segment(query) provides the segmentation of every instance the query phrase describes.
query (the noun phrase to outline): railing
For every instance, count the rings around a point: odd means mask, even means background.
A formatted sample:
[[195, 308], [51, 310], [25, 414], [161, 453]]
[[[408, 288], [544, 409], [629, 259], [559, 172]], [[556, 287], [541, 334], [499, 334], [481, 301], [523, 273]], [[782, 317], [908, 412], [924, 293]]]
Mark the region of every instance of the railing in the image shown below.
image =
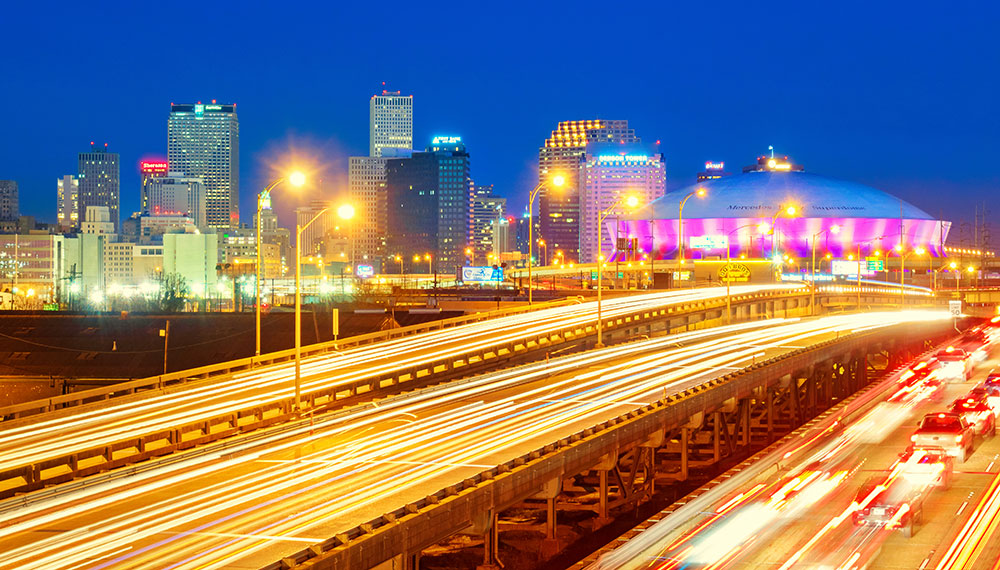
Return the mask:
[[[292, 360], [296, 354], [293, 348], [252, 357], [243, 358], [120, 383], [15, 405], [0, 407], [0, 421], [17, 418], [27, 414], [52, 411], [93, 401], [98, 401], [152, 389], [161, 389], [169, 385], [181, 384]], [[540, 310], [581, 303], [582, 299], [577, 296], [564, 299], [466, 315], [349, 337], [344, 339], [308, 345], [302, 348], [302, 357], [308, 357], [442, 329]]]

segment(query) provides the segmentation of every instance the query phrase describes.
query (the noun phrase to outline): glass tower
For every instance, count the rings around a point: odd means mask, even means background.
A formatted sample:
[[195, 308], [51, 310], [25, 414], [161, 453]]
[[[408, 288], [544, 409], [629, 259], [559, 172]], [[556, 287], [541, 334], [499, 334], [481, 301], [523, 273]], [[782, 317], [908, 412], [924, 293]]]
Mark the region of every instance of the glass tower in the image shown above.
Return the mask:
[[190, 177], [202, 178], [205, 190], [205, 214], [207, 226], [222, 229], [231, 229], [239, 227], [239, 126], [235, 104], [216, 104], [172, 104], [168, 124], [168, 163], [170, 172], [181, 172]]

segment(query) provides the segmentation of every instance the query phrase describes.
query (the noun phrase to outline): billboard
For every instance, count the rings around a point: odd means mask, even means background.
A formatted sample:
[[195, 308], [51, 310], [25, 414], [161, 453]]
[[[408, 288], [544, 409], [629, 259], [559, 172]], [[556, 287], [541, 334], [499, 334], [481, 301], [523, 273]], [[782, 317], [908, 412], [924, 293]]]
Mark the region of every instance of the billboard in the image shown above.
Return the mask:
[[461, 273], [462, 281], [467, 283], [472, 282], [498, 282], [503, 280], [503, 269], [490, 266], [482, 266], [478, 267], [462, 267]]
[[723, 249], [727, 247], [728, 243], [727, 236], [721, 235], [704, 235], [700, 236], [693, 236], [689, 238], [690, 248], [695, 249]]
[[168, 173], [168, 162], [165, 160], [140, 160], [140, 171], [143, 173]]
[[372, 265], [358, 265], [356, 268], [356, 275], [360, 278], [369, 278], [374, 276], [374, 270]]
[[[858, 275], [858, 269], [861, 264], [857, 261], [845, 260], [833, 260], [831, 263], [831, 273], [834, 275], [849, 275], [854, 276]], [[876, 273], [867, 267], [867, 262], [866, 267], [861, 270], [861, 276], [872, 276]]]

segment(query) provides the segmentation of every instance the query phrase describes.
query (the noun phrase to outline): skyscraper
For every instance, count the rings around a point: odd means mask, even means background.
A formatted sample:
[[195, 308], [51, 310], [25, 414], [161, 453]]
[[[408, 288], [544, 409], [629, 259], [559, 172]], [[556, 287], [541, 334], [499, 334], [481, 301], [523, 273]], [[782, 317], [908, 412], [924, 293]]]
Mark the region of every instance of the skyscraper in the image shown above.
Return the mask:
[[16, 221], [19, 216], [19, 208], [18, 185], [16, 181], [10, 180], [0, 180], [0, 221]]
[[182, 173], [169, 172], [166, 176], [155, 176], [143, 188], [143, 213], [154, 216], [173, 215], [178, 215], [190, 217], [196, 227], [203, 231], [207, 230], [206, 199], [204, 184], [200, 178], [186, 176]]
[[498, 254], [506, 250], [496, 247], [494, 241], [494, 235], [497, 227], [504, 218], [506, 211], [506, 199], [495, 195], [493, 185], [475, 185], [474, 190], [472, 212], [472, 239], [471, 244], [474, 254], [473, 262], [486, 264], [489, 252]]
[[540, 235], [534, 237], [546, 239], [549, 251], [562, 250], [566, 261], [578, 261], [580, 232], [579, 175], [587, 144], [601, 142], [628, 144], [641, 142], [625, 120], [582, 120], [560, 122], [539, 152], [539, 173], [541, 181], [547, 181], [551, 176], [562, 175], [566, 183], [561, 187], [545, 186], [540, 195], [539, 212]]
[[433, 265], [438, 271], [452, 272], [464, 263], [465, 251], [472, 237], [472, 186], [470, 172], [470, 158], [460, 137], [435, 137], [425, 152], [414, 152], [411, 158], [387, 160], [386, 169], [386, 188], [388, 201], [387, 220], [387, 255], [400, 255], [411, 268], [426, 271], [424, 262], [413, 263], [413, 255], [433, 255]]
[[402, 96], [400, 91], [391, 92], [383, 91], [381, 95], [372, 96], [370, 102], [370, 143], [369, 157], [383, 157], [383, 149], [392, 148], [409, 150], [413, 148], [413, 95]]
[[57, 219], [58, 225], [62, 230], [69, 231], [79, 230], [80, 226], [80, 214], [78, 198], [79, 192], [79, 179], [71, 175], [66, 175], [57, 181]]
[[83, 152], [78, 155], [79, 180], [78, 201], [78, 219], [83, 217], [91, 206], [104, 207], [108, 208], [109, 220], [117, 233], [120, 227], [120, 180], [119, 155], [108, 151], [106, 142], [102, 148], [92, 143], [90, 152]]
[[351, 238], [354, 243], [355, 255], [360, 262], [379, 264], [385, 254], [387, 202], [386, 193], [386, 160], [390, 158], [409, 158], [412, 153], [413, 96], [402, 96], [400, 92], [383, 91], [381, 95], [372, 95], [370, 102], [370, 126], [369, 157], [350, 157], [349, 162], [349, 188], [350, 200], [357, 210], [351, 225]]
[[[580, 213], [581, 217], [580, 244], [581, 261], [590, 263], [597, 260], [597, 217], [599, 211], [607, 211], [625, 196], [634, 195], [643, 206], [661, 197], [665, 193], [666, 177], [663, 155], [640, 145], [625, 145], [610, 143], [593, 143], [586, 146], [586, 158], [581, 171]], [[601, 251], [609, 258], [615, 252], [616, 238], [647, 237], [616, 235], [609, 230], [607, 222], [616, 220], [616, 214], [629, 214], [619, 207], [606, 221], [602, 233]]]
[[182, 172], [187, 176], [200, 178], [204, 181], [206, 200], [206, 220], [209, 227], [224, 229], [237, 228], [239, 224], [239, 126], [235, 104], [216, 104], [214, 100], [211, 104], [172, 104], [168, 124], [168, 162], [170, 172]]

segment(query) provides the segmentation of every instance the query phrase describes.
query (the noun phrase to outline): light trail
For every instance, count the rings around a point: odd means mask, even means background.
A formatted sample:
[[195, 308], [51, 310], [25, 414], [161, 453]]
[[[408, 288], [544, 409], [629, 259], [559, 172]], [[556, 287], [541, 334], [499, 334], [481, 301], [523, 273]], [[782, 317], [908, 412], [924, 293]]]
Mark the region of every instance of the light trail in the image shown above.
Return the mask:
[[[337, 421], [302, 427], [299, 433], [269, 442], [268, 446], [199, 456], [168, 471], [120, 480], [41, 501], [27, 509], [0, 512], [0, 568], [60, 569], [87, 560], [101, 560], [92, 567], [203, 569], [229, 567], [260, 555], [269, 561], [295, 550], [295, 536], [331, 535], [371, 518], [370, 511], [386, 512], [477, 472], [480, 465], [494, 465], [621, 413], [620, 403], [650, 401], [697, 385], [765, 349], [773, 355], [789, 351], [781, 346], [805, 346], [863, 326], [924, 321], [928, 313], [896, 312], [828, 317], [812, 321], [784, 320], [758, 322], [647, 340], [567, 356], [485, 376], [482, 381], [422, 394], [340, 417]], [[837, 486], [843, 476], [805, 474], [774, 503], [793, 509], [795, 496], [813, 501], [825, 486]], [[762, 491], [751, 491], [728, 508], [733, 510], [755, 499]], [[51, 527], [73, 530], [57, 533], [38, 532]]]

